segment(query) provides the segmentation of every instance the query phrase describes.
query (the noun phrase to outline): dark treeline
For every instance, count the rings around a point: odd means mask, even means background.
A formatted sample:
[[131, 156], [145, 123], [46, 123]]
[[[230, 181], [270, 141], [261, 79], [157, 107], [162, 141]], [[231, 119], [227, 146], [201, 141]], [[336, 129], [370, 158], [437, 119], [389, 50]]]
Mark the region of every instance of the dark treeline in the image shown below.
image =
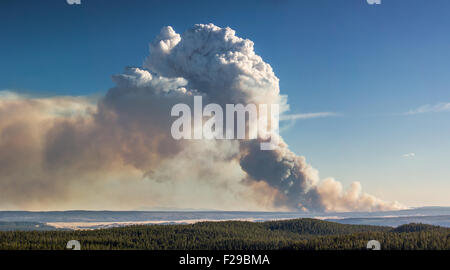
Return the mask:
[[312, 219], [297, 219], [283, 221], [255, 222], [228, 221], [224, 222], [203, 222], [190, 225], [156, 225], [134, 226], [106, 229], [70, 231], [18, 231], [0, 232], [0, 249], [65, 249], [66, 243], [70, 240], [79, 240], [82, 249], [135, 249], [158, 250], [252, 250], [295, 249], [299, 250], [344, 249], [365, 249], [368, 241], [374, 239], [379, 241], [383, 249], [403, 249], [407, 250], [424, 249], [450, 249], [450, 229], [435, 226], [420, 224], [409, 224], [395, 228], [379, 226], [353, 225], [348, 225]]

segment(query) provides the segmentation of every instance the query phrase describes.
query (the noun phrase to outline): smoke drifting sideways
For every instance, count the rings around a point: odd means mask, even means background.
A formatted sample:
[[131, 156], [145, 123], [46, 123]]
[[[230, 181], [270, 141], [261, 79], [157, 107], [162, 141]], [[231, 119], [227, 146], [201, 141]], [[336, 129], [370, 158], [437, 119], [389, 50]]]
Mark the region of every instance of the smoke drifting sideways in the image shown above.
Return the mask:
[[91, 209], [137, 209], [157, 207], [169, 207], [232, 210], [347, 211], [378, 211], [404, 208], [397, 202], [386, 202], [362, 192], [360, 183], [354, 183], [345, 191], [340, 182], [333, 179], [320, 180], [318, 172], [307, 163], [305, 158], [294, 154], [281, 137], [278, 149], [271, 151], [259, 150], [262, 139], [248, 140], [174, 140], [169, 133], [173, 119], [170, 115], [172, 105], [179, 103], [192, 104], [194, 95], [202, 95], [204, 102], [222, 104], [279, 104], [281, 113], [289, 110], [286, 96], [280, 95], [279, 82], [270, 65], [254, 52], [252, 41], [238, 37], [232, 29], [218, 27], [212, 24], [199, 24], [179, 35], [170, 27], [164, 27], [150, 46], [150, 52], [142, 67], [127, 67], [124, 73], [112, 77], [116, 85], [97, 101], [84, 97], [54, 97], [40, 98], [21, 95], [10, 91], [0, 92], [0, 202], [0, 208], [34, 210]]

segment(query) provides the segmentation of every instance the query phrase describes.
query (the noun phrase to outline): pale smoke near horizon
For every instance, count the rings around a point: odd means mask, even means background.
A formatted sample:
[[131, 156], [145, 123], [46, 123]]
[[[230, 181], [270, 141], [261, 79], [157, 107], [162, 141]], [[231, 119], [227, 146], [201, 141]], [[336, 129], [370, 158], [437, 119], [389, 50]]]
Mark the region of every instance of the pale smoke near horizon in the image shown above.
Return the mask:
[[150, 53], [142, 68], [132, 67], [113, 77], [116, 86], [96, 103], [85, 98], [71, 97], [33, 98], [0, 91], [0, 188], [2, 192], [0, 208], [43, 209], [83, 208], [88, 209], [130, 209], [159, 206], [239, 210], [361, 211], [400, 209], [401, 204], [386, 202], [362, 192], [360, 183], [353, 183], [346, 192], [340, 183], [331, 178], [320, 181], [318, 171], [310, 166], [304, 157], [295, 155], [281, 138], [278, 150], [272, 151], [260, 151], [260, 140], [210, 140], [206, 141], [186, 140], [174, 141], [170, 134], [170, 109], [176, 103], [192, 104], [193, 95], [202, 95], [205, 103], [280, 104], [282, 113], [288, 111], [287, 97], [280, 95], [279, 81], [270, 66], [254, 53], [252, 41], [237, 37], [232, 29], [208, 25], [197, 25], [180, 35], [170, 27], [165, 27], [150, 45]]

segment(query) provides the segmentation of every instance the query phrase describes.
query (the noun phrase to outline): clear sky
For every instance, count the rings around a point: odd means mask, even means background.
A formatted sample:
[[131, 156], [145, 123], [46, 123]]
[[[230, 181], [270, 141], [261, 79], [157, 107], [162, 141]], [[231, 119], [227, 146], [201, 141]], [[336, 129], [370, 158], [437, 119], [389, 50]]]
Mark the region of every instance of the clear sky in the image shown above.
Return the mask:
[[360, 181], [366, 191], [387, 200], [397, 200], [409, 206], [434, 205], [450, 205], [450, 0], [382, 0], [382, 5], [368, 5], [365, 0], [253, 1], [121, 1], [81, 0], [81, 5], [69, 5], [63, 0], [28, 1], [16, 0], [1, 0], [0, 8], [0, 89], [39, 95], [95, 95], [104, 93], [112, 86], [111, 75], [122, 72], [124, 66], [140, 66], [148, 54], [148, 44], [159, 32], [162, 26], [171, 25], [179, 34], [197, 23], [213, 23], [221, 27], [228, 26], [236, 30], [238, 36], [255, 41], [255, 51], [272, 67], [279, 78], [282, 93], [287, 95], [292, 113], [334, 112], [339, 116], [299, 120], [282, 134], [293, 151], [304, 156], [325, 177], [332, 176], [347, 185], [354, 181]]

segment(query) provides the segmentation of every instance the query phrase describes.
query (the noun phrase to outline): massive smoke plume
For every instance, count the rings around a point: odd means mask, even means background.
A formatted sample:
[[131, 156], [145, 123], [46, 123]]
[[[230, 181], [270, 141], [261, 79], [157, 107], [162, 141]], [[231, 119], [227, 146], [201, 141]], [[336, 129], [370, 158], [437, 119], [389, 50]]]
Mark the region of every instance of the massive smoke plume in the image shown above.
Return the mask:
[[170, 127], [173, 120], [170, 116], [171, 107], [178, 103], [192, 104], [194, 95], [202, 95], [206, 103], [230, 104], [279, 104], [282, 112], [289, 110], [286, 97], [280, 95], [279, 82], [271, 67], [255, 54], [252, 41], [238, 37], [232, 29], [209, 25], [196, 25], [179, 36], [171, 27], [165, 27], [150, 45], [150, 53], [142, 67], [128, 67], [123, 74], [112, 76], [116, 86], [108, 91], [106, 95], [95, 102], [86, 98], [76, 97], [35, 98], [4, 91], [0, 95], [0, 208], [47, 209], [83, 208], [90, 209], [129, 209], [154, 206], [208, 208], [231, 210], [282, 210], [323, 211], [383, 210], [400, 208], [399, 203], [388, 203], [362, 192], [360, 183], [354, 183], [346, 192], [334, 178], [320, 181], [318, 172], [307, 163], [305, 157], [295, 155], [281, 138], [278, 149], [271, 151], [260, 151], [260, 140], [173, 140], [170, 134]]

